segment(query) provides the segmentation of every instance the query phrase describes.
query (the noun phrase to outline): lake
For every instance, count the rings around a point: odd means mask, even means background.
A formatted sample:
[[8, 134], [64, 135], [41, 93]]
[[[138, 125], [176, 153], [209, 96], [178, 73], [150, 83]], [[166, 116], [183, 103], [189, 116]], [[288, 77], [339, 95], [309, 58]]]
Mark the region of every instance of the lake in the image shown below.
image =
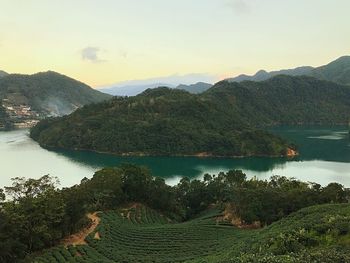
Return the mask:
[[164, 177], [167, 183], [172, 185], [178, 182], [181, 177], [200, 178], [206, 173], [216, 173], [233, 169], [242, 169], [249, 177], [268, 178], [273, 175], [280, 175], [297, 178], [301, 180], [315, 182], [325, 185], [331, 182], [338, 182], [350, 188], [350, 141], [347, 127], [280, 127], [271, 131], [286, 138], [290, 141], [298, 145], [300, 156], [292, 159], [284, 158], [206, 158], [184, 157], [119, 157], [112, 155], [81, 151], [70, 151], [64, 150], [50, 151], [42, 148], [35, 142], [28, 137], [28, 130], [19, 130], [8, 132], [0, 132], [0, 187], [11, 185], [11, 177], [26, 177], [37, 178], [46, 174], [58, 177], [62, 186], [70, 186], [79, 182], [83, 177], [91, 177], [96, 170], [108, 166], [115, 166], [122, 163], [133, 163], [148, 166], [152, 171], [154, 175]]

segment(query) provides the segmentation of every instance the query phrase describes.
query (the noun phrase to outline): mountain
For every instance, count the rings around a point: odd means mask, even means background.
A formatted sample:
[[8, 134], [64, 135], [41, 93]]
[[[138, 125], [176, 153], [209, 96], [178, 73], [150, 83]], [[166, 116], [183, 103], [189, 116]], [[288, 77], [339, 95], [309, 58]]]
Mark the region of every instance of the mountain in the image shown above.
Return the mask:
[[112, 96], [99, 92], [80, 82], [66, 76], [51, 71], [30, 75], [10, 74], [0, 78], [0, 112], [0, 130], [9, 130], [13, 128], [25, 128], [32, 127], [41, 119], [52, 116], [60, 116], [68, 114], [80, 107], [87, 104], [100, 102], [111, 98]]
[[338, 83], [348, 85], [350, 85], [350, 56], [344, 56], [324, 66], [319, 67], [314, 69], [310, 75], [312, 76], [320, 79], [332, 81]]
[[217, 79], [217, 77], [206, 74], [194, 73], [195, 74], [178, 75], [178, 74], [167, 76], [146, 79], [134, 80], [123, 81], [115, 84], [104, 87], [100, 87], [99, 90], [105, 93], [110, 94], [116, 96], [133, 96], [137, 95], [150, 88], [155, 88], [164, 86], [174, 88], [181, 84], [186, 85], [190, 85], [199, 81], [207, 83], [214, 83]]
[[213, 86], [213, 85], [208, 83], [202, 82], [198, 82], [194, 84], [187, 84], [189, 85], [183, 84], [177, 85], [166, 83], [156, 83], [137, 85], [132, 85], [118, 86], [106, 88], [102, 88], [98, 89], [99, 91], [115, 96], [135, 96], [143, 92], [148, 89], [152, 89], [160, 87], [167, 87], [179, 89], [188, 91], [189, 92], [194, 94], [203, 92]]
[[0, 70], [0, 78], [5, 76], [9, 74], [8, 73], [4, 71]]
[[264, 70], [258, 71], [255, 75], [251, 76], [242, 74], [234, 78], [226, 79], [231, 82], [254, 81], [263, 81], [271, 78], [278, 75], [302, 76], [302, 75], [314, 77], [319, 79], [331, 81], [340, 84], [346, 85], [350, 85], [350, 56], [344, 56], [326, 65], [314, 68], [306, 66], [300, 67], [293, 69], [288, 69], [268, 72]]
[[331, 124], [347, 124], [350, 113], [350, 87], [305, 76], [295, 77], [282, 75], [262, 82], [235, 82], [221, 81], [202, 94], [191, 94], [181, 90], [165, 88], [150, 89], [135, 97], [119, 98], [86, 107], [66, 117], [42, 122], [32, 129], [31, 136], [43, 146], [50, 147], [73, 148], [115, 153], [122, 155], [181, 155], [222, 156], [281, 155], [286, 154], [287, 143], [267, 133], [257, 131], [256, 128], [266, 127], [270, 125]]
[[234, 78], [226, 79], [231, 82], [253, 81], [263, 81], [278, 75], [288, 75], [293, 76], [310, 75], [313, 69], [312, 67], [308, 67], [304, 66], [306, 67], [300, 67], [293, 69], [287, 69], [276, 71], [266, 72], [268, 71], [262, 70], [258, 71], [255, 75], [251, 76], [242, 74]]
[[104, 93], [109, 94], [115, 96], [135, 96], [139, 94], [148, 89], [151, 89], [163, 86], [172, 87], [174, 86], [169, 84], [163, 83], [150, 83], [152, 84], [136, 85], [131, 85], [119, 86], [97, 89], [100, 91]]
[[10, 74], [0, 79], [0, 98], [10, 106], [28, 105], [35, 111], [46, 116], [59, 116], [68, 114], [78, 108], [87, 104], [99, 102], [110, 98], [112, 96], [97, 91], [82, 83], [73, 79], [55, 72], [50, 71], [31, 75]]
[[198, 83], [188, 85], [182, 84], [179, 85], [175, 88], [178, 89], [179, 89], [187, 91], [191, 93], [196, 94], [201, 93], [207, 90], [213, 86], [212, 84], [201, 82], [196, 82]]

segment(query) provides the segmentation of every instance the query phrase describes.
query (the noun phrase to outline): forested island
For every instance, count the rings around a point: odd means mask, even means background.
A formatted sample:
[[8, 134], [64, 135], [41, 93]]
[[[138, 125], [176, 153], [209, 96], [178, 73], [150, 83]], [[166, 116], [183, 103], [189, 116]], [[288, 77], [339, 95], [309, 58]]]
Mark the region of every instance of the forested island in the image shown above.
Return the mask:
[[191, 180], [184, 178], [175, 186], [166, 185], [162, 178], [152, 176], [147, 168], [126, 164], [119, 167], [100, 170], [90, 179], [84, 178], [79, 185], [61, 189], [57, 188], [56, 179], [47, 175], [37, 179], [13, 178], [13, 185], [0, 190], [0, 262], [7, 262], [128, 262], [293, 262], [321, 262], [326, 263], [349, 262], [350, 220], [349, 190], [336, 183], [331, 183], [327, 186], [275, 176], [269, 180], [249, 179], [239, 169], [214, 175], [206, 174], [203, 180]]
[[233, 83], [226, 81], [219, 82], [204, 93], [192, 94], [180, 90], [165, 88], [150, 89], [137, 96], [131, 97], [116, 97], [109, 101], [86, 106], [67, 116], [44, 120], [31, 130], [31, 137], [45, 147], [88, 150], [112, 153], [120, 155], [157, 155], [226, 156], [283, 156], [295, 154], [295, 146], [276, 136], [261, 130], [273, 125], [343, 124], [347, 123], [350, 110], [350, 87], [308, 77], [277, 76], [266, 81]]

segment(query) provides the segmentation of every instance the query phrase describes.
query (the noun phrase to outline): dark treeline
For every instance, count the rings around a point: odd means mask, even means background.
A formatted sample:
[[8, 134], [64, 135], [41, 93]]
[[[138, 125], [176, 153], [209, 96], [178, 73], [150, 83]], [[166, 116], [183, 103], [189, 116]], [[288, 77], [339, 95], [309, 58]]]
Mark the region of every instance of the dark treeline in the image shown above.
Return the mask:
[[55, 178], [46, 175], [39, 179], [14, 178], [12, 187], [6, 187], [0, 191], [1, 208], [0, 213], [0, 262], [16, 262], [24, 258], [29, 254], [57, 244], [64, 237], [79, 230], [90, 223], [85, 216], [87, 212], [92, 211], [114, 209], [124, 204], [132, 202], [140, 202], [165, 214], [169, 217], [184, 221], [192, 218], [212, 204], [229, 204], [235, 214], [246, 224], [258, 221], [263, 225], [269, 224], [284, 217], [292, 212], [311, 205], [327, 203], [343, 203], [349, 200], [349, 191], [339, 184], [333, 183], [323, 187], [318, 184], [305, 183], [297, 180], [274, 176], [268, 181], [255, 179], [248, 179], [242, 171], [234, 170], [216, 175], [206, 174], [203, 180], [191, 180], [184, 178], [175, 186], [167, 186], [163, 178], [153, 177], [147, 168], [130, 165], [124, 165], [116, 168], [107, 168], [99, 171], [90, 179], [83, 179], [80, 184], [69, 188], [57, 189]]

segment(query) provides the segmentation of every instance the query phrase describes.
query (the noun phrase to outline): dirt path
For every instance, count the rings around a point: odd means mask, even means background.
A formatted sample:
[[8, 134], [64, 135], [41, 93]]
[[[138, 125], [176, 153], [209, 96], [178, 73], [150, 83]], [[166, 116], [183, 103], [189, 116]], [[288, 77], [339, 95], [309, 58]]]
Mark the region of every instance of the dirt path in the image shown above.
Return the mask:
[[[82, 230], [78, 233], [72, 235], [64, 239], [62, 242], [64, 246], [75, 245], [81, 245], [86, 244], [85, 238], [90, 234], [93, 232], [100, 222], [100, 218], [97, 215], [98, 212], [96, 212], [91, 214], [92, 213], [87, 214], [87, 217], [92, 220], [92, 224], [89, 227]], [[99, 233], [98, 236], [99, 238]]]

